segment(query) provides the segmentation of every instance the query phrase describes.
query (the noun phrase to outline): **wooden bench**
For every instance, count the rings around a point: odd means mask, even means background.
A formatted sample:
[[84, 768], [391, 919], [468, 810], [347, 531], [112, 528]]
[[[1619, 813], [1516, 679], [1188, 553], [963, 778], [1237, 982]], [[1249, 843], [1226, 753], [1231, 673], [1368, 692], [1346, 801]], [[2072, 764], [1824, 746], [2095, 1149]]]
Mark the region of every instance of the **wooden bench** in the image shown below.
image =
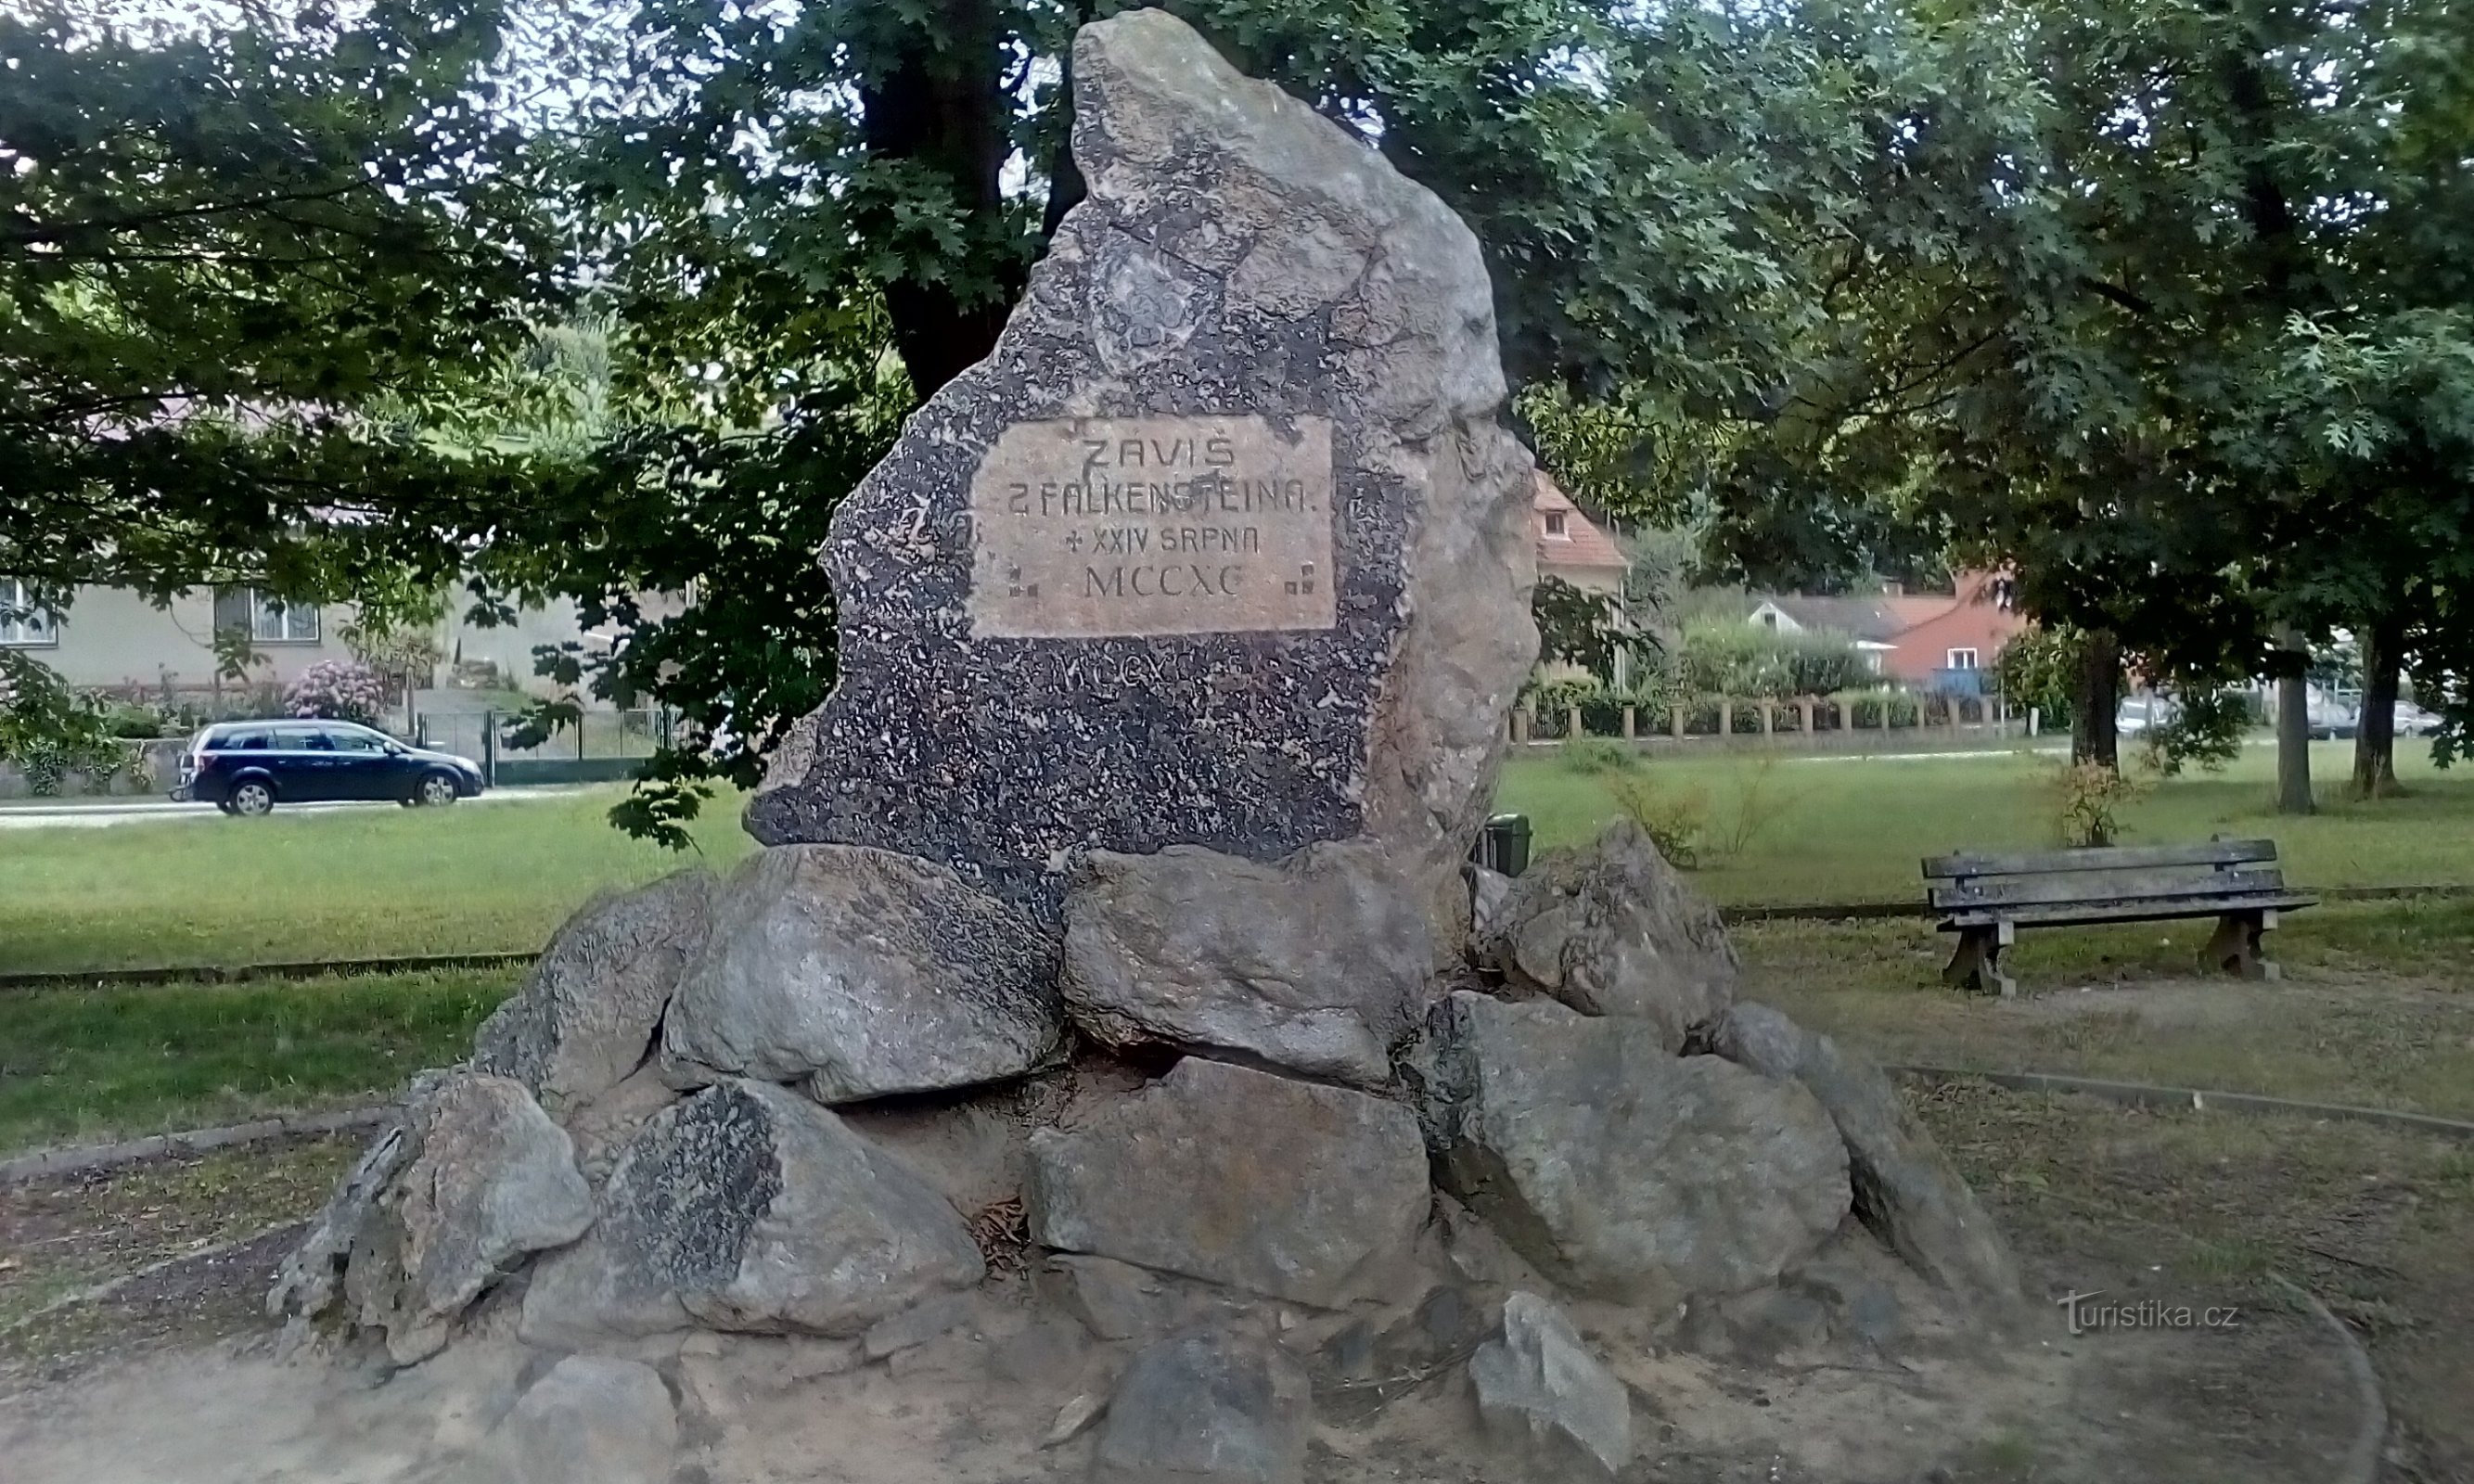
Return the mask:
[[2276, 927], [2280, 912], [2315, 905], [2316, 899], [2285, 887], [2274, 841], [2216, 839], [2204, 844], [2072, 849], [2039, 854], [1957, 854], [1923, 861], [1930, 908], [1944, 915], [1938, 930], [1960, 934], [1957, 948], [1944, 973], [1945, 984], [1977, 989], [1995, 985], [2005, 998], [2016, 992], [2015, 981], [2001, 971], [2000, 960], [2021, 927], [2055, 927], [2217, 916], [2218, 929], [2200, 955], [2201, 967], [2251, 978], [2276, 978], [2276, 966], [2261, 957], [2262, 936]]

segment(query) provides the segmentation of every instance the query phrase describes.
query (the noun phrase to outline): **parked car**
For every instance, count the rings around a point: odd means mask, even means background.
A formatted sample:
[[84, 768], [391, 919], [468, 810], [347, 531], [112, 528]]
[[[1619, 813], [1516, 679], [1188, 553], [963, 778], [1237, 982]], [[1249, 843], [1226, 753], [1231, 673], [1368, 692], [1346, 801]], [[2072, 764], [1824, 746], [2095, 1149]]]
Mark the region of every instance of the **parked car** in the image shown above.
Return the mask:
[[2427, 737], [2437, 731], [2442, 721], [2440, 717], [2408, 701], [2397, 701], [2394, 707], [2393, 736], [2402, 737]]
[[2309, 737], [2314, 740], [2348, 740], [2355, 736], [2359, 728], [2359, 714], [2356, 709], [2336, 698], [2325, 696], [2315, 690], [2309, 696], [2307, 708]]
[[2172, 723], [2179, 712], [2178, 704], [2169, 697], [2156, 694], [2142, 694], [2125, 698], [2121, 702], [2116, 718], [2116, 731], [2122, 736], [2137, 736], [2154, 728], [2163, 728]]
[[229, 815], [255, 816], [266, 814], [279, 803], [340, 800], [395, 801], [407, 806], [442, 807], [479, 793], [486, 785], [481, 768], [469, 759], [414, 747], [369, 727], [342, 721], [306, 719], [216, 723], [199, 731], [182, 756], [179, 783], [171, 792], [173, 799], [210, 802]]

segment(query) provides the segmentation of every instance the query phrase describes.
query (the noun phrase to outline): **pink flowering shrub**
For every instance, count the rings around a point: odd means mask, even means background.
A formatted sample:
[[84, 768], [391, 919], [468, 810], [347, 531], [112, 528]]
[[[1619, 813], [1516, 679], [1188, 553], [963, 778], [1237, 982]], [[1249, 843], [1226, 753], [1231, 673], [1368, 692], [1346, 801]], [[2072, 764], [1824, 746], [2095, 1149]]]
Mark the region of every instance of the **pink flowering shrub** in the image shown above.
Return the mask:
[[374, 724], [386, 704], [385, 685], [374, 669], [356, 661], [321, 661], [305, 669], [285, 693], [285, 707], [290, 715], [303, 718], [321, 718]]

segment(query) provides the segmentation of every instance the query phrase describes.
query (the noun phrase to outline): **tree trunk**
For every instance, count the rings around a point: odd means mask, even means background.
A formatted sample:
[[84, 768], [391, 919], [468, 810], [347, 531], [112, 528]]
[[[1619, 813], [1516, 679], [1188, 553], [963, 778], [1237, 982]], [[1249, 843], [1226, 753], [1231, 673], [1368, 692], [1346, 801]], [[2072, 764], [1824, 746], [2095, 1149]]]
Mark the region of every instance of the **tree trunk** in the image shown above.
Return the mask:
[[2352, 780], [2353, 792], [2361, 799], [2390, 795], [2399, 792], [2394, 768], [2394, 715], [2402, 669], [2403, 622], [2392, 615], [2384, 615], [2368, 625], [2364, 637], [2363, 659], [2365, 689], [2358, 723]]
[[2288, 815], [2308, 815], [2315, 812], [2310, 766], [2310, 726], [2308, 705], [2308, 655], [2296, 640], [2288, 640], [2289, 646], [2279, 650], [2275, 663], [2277, 682], [2277, 812]]
[[2109, 630], [2091, 630], [2080, 651], [2077, 681], [2073, 699], [2073, 763], [2094, 763], [2112, 770], [2119, 771], [2119, 739], [2116, 727], [2121, 681], [2121, 655], [2119, 638]]
[[[1020, 289], [1023, 268], [987, 233], [1005, 219], [1001, 176], [1010, 147], [1008, 102], [1002, 86], [1007, 63], [995, 0], [930, 0], [923, 16], [898, 36], [881, 37], [886, 65], [861, 85], [861, 138], [876, 158], [919, 166], [947, 193], [943, 204], [959, 217], [963, 240], [939, 263], [911, 263], [883, 287], [895, 344], [922, 401], [991, 350]], [[859, 217], [854, 229], [916, 251], [923, 238], [918, 230], [896, 221], [890, 202]], [[994, 284], [985, 277], [996, 264]]]

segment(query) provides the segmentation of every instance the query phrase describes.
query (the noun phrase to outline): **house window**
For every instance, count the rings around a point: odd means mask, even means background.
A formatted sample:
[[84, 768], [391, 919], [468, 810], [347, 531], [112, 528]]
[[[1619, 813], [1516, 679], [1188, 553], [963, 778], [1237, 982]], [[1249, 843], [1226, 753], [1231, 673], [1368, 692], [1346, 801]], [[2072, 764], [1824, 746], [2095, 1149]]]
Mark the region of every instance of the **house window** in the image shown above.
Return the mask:
[[1758, 616], [1762, 625], [1773, 630], [1777, 629], [1779, 625], [1779, 615], [1775, 612], [1765, 610]]
[[289, 644], [317, 644], [321, 639], [321, 609], [316, 604], [285, 603], [273, 596], [255, 588], [237, 587], [217, 589], [214, 601], [214, 627], [218, 633], [246, 626], [254, 643]]
[[1953, 670], [1974, 670], [1978, 669], [1978, 652], [1975, 647], [1951, 648], [1947, 655], [1947, 668]]
[[54, 616], [35, 605], [31, 591], [21, 578], [0, 577], [0, 645], [14, 647], [51, 646], [59, 643]]
[[1568, 537], [1566, 513], [1559, 511], [1551, 511], [1544, 514], [1545, 531], [1549, 537]]

